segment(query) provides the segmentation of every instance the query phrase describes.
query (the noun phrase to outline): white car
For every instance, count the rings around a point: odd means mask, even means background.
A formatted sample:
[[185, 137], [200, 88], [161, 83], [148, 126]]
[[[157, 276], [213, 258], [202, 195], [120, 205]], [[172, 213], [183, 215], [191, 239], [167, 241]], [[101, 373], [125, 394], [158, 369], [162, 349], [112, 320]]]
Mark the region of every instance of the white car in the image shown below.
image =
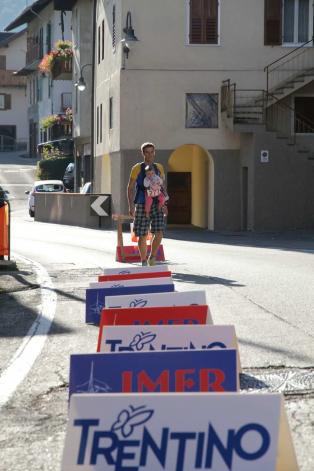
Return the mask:
[[27, 190], [24, 194], [28, 194], [28, 209], [30, 217], [34, 217], [35, 213], [35, 193], [62, 193], [66, 191], [63, 182], [60, 180], [41, 180], [39, 181], [35, 181], [31, 191]]

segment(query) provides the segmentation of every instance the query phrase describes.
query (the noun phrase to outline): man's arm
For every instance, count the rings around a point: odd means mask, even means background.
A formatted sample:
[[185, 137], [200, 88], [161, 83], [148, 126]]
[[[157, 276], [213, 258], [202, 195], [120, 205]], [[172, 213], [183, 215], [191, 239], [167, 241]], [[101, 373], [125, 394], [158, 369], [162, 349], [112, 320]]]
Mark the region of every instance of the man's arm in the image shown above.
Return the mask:
[[130, 177], [127, 188], [127, 195], [129, 211], [129, 215], [133, 217], [134, 217], [135, 208], [133, 202], [135, 185], [136, 183], [136, 179], [133, 179]]

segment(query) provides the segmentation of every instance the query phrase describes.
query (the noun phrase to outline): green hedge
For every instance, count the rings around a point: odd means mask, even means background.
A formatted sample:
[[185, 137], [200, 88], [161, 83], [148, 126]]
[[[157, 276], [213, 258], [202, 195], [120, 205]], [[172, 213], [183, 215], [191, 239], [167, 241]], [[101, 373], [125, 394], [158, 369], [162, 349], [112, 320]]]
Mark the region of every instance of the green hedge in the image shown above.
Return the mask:
[[65, 170], [69, 163], [73, 163], [73, 157], [57, 157], [55, 158], [51, 158], [39, 161], [37, 164], [37, 170], [36, 175], [37, 179], [42, 180], [53, 179], [62, 180], [65, 172]]

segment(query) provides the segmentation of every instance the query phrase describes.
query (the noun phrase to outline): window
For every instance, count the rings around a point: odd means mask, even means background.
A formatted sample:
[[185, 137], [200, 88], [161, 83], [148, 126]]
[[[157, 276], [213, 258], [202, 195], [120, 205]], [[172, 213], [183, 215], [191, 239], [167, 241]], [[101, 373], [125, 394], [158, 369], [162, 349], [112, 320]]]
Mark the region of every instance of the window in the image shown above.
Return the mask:
[[0, 55], [0, 70], [6, 70], [6, 56], [4, 55]]
[[110, 97], [109, 100], [109, 129], [112, 129], [113, 127], [113, 97]]
[[46, 53], [48, 53], [50, 52], [52, 48], [51, 39], [51, 23], [48, 23], [46, 29]]
[[98, 64], [100, 64], [101, 52], [101, 28], [102, 27], [98, 26]]
[[0, 94], [0, 110], [7, 110], [11, 109], [11, 95], [7, 94]]
[[42, 26], [39, 31], [39, 59], [42, 59], [44, 55], [44, 34]]
[[186, 121], [185, 128], [218, 128], [218, 94], [196, 93], [190, 93], [186, 95]]
[[104, 59], [104, 20], [102, 20], [102, 38], [101, 47], [102, 45], [101, 50], [101, 56], [103, 61]]
[[284, 0], [283, 5], [283, 43], [303, 43], [309, 40], [309, 11], [310, 9], [309, 0]]
[[296, 133], [314, 133], [314, 96], [303, 96], [301, 97], [295, 97], [294, 100], [295, 118], [295, 122], [294, 129]]
[[116, 46], [116, 11], [115, 6], [114, 4], [112, 11], [112, 46], [114, 50]]
[[102, 134], [103, 118], [103, 107], [101, 103], [100, 105], [100, 127], [99, 132], [100, 136], [99, 141], [100, 139], [100, 143], [102, 143]]
[[312, 36], [313, 24], [313, 6], [311, 0], [265, 0], [265, 45], [297, 44], [301, 44], [310, 40]]
[[97, 143], [98, 145], [99, 141], [99, 106], [97, 106], [97, 110], [96, 125]]
[[218, 9], [219, 5], [218, 0], [190, 0], [190, 15], [189, 38], [189, 44], [218, 44]]

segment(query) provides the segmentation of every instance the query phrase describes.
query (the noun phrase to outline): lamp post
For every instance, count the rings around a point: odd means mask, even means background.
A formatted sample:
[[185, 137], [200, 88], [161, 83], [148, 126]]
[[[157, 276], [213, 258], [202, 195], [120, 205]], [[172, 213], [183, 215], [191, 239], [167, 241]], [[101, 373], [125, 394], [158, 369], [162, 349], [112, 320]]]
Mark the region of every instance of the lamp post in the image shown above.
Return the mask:
[[[90, 174], [91, 186], [93, 189], [93, 151], [94, 119], [94, 108], [92, 103], [91, 118], [91, 148], [92, 150], [90, 158]], [[74, 83], [74, 85], [80, 92], [84, 92], [86, 88], [86, 83], [83, 74], [84, 69], [89, 66], [93, 68], [93, 64], [89, 63], [83, 65], [80, 69], [80, 76], [78, 80]], [[76, 166], [75, 187], [77, 190], [77, 180], [79, 177], [79, 173], [80, 171], [77, 164]], [[94, 90], [93, 82], [92, 85], [92, 95]], [[75, 151], [75, 156], [76, 154], [76, 149]], [[85, 176], [85, 171], [84, 173], [84, 178]], [[84, 152], [83, 155], [85, 155]], [[85, 163], [84, 166], [85, 168]], [[85, 182], [85, 177], [84, 180]]]
[[123, 29], [124, 34], [125, 32], [125, 37], [121, 40], [123, 51], [127, 59], [128, 59], [130, 48], [128, 43], [138, 41], [138, 39], [135, 35], [134, 28], [133, 30], [132, 23], [131, 12], [129, 11], [127, 12], [126, 21], [126, 25]]
[[83, 71], [87, 66], [91, 66], [92, 68], [92, 64], [86, 64], [82, 66], [80, 70], [80, 76], [78, 80], [74, 85], [78, 88], [79, 91], [84, 91], [86, 88], [86, 84], [85, 80], [83, 76]]

